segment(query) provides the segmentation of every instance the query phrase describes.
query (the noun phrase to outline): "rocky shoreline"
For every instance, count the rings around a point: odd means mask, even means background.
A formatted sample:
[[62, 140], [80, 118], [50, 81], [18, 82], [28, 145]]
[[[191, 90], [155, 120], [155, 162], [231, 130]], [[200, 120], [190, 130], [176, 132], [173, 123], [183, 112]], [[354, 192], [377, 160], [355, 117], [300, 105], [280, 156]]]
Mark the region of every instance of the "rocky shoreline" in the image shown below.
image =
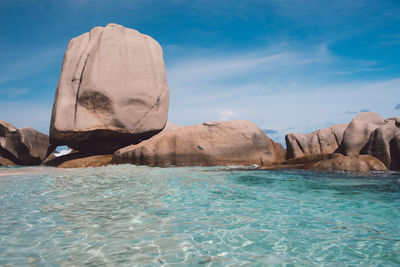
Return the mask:
[[[27, 165], [43, 165], [63, 168], [92, 167], [104, 166], [110, 164], [130, 164], [166, 167], [171, 166], [225, 166], [238, 165], [247, 166], [258, 165], [260, 169], [301, 169], [362, 172], [391, 170], [400, 171], [400, 118], [392, 118], [384, 119], [375, 112], [361, 112], [348, 124], [339, 124], [307, 134], [295, 133], [285, 135], [286, 151], [281, 144], [273, 142], [261, 129], [251, 122], [242, 120], [207, 122], [190, 126], [178, 126], [168, 121], [169, 91], [161, 46], [151, 37], [116, 24], [109, 24], [105, 27], [98, 27], [71, 40], [65, 53], [61, 73], [54, 100], [49, 136], [29, 128], [17, 129], [8, 122], [0, 121], [0, 166]], [[66, 145], [75, 150], [71, 154], [55, 157], [52, 153], [58, 145]]]

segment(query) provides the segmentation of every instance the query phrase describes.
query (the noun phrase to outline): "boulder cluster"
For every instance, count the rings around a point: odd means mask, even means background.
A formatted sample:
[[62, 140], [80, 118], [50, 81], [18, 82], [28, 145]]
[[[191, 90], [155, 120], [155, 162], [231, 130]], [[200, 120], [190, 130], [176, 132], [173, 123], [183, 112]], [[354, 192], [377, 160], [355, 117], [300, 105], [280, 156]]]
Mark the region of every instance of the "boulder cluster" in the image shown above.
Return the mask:
[[0, 166], [27, 165], [40, 165], [54, 150], [56, 146], [49, 143], [49, 136], [39, 132], [29, 127], [20, 128], [18, 129], [9, 123], [4, 121], [0, 121]]
[[58, 145], [66, 145], [74, 149], [73, 153], [62, 157], [47, 161], [46, 165], [62, 167], [97, 166], [102, 165], [127, 163], [157, 166], [230, 165], [263, 165], [284, 160], [285, 151], [281, 145], [273, 142], [262, 130], [249, 121], [209, 122], [198, 125], [183, 127], [167, 122], [169, 101], [169, 92], [161, 47], [155, 40], [148, 36], [116, 24], [110, 24], [105, 27], [97, 27], [86, 33], [71, 40], [65, 54], [62, 69], [54, 103], [50, 128], [50, 143]]
[[[369, 170], [383, 170], [387, 169], [396, 171], [400, 170], [400, 118], [392, 118], [384, 119], [378, 114], [374, 112], [360, 112], [348, 125], [344, 124], [334, 125], [328, 128], [319, 130], [306, 135], [302, 134], [288, 134], [285, 138], [287, 148], [286, 161], [279, 165], [292, 165], [292, 167], [311, 169], [342, 170], [354, 171], [356, 169], [367, 170], [369, 164]], [[330, 155], [331, 158], [315, 157], [319, 155]], [[371, 164], [372, 160], [378, 160], [381, 164]], [[297, 162], [292, 160], [297, 158]]]
[[[185, 127], [176, 125], [168, 121], [169, 92], [161, 46], [151, 37], [116, 24], [109, 24], [105, 27], [96, 27], [70, 41], [65, 54], [52, 112], [49, 136], [28, 128], [17, 129], [7, 122], [0, 121], [0, 165], [35, 165], [42, 164], [59, 167], [94, 167], [112, 164], [131, 164], [157, 166], [191, 166], [240, 165], [247, 166], [256, 165], [266, 169], [295, 168], [326, 170], [368, 171], [375, 170], [400, 170], [400, 118], [382, 119], [378, 114], [371, 112], [361, 113], [348, 124], [339, 124], [307, 134], [289, 134], [285, 137], [287, 150], [280, 144], [273, 141], [259, 128], [251, 122], [242, 120], [209, 122]], [[59, 157], [50, 157], [55, 147], [65, 145], [73, 149], [72, 153]]]

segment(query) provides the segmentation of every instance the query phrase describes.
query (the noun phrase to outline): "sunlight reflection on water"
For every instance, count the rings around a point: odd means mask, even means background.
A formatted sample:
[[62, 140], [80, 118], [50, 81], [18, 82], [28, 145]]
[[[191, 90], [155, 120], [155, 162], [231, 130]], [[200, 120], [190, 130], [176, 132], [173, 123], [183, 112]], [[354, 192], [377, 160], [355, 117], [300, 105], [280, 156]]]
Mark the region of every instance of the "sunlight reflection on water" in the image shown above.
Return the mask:
[[41, 167], [27, 169], [17, 168], [16, 174], [0, 177], [0, 264], [47, 265], [139, 265], [221, 265], [225, 266], [247, 264], [344, 265], [400, 265], [400, 186], [398, 173], [377, 173], [365, 177], [339, 173], [319, 173], [307, 171], [275, 171], [239, 170], [232, 168], [156, 168], [121, 165], [106, 167], [68, 170], [48, 169]]

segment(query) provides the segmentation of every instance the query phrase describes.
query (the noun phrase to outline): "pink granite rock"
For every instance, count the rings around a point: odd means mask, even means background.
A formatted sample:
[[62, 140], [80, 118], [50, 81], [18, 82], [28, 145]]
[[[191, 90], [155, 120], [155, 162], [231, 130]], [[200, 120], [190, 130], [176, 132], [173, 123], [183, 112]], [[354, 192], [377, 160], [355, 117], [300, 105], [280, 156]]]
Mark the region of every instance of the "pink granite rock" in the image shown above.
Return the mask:
[[295, 133], [286, 135], [285, 138], [287, 149], [287, 153], [286, 155], [287, 159], [295, 158], [300, 157], [311, 155], [328, 154], [336, 151], [342, 141], [344, 132], [348, 124], [338, 124], [332, 126], [328, 128], [321, 129], [313, 132], [309, 134], [303, 134]]
[[102, 152], [112, 152], [121, 147], [147, 139], [161, 131], [166, 124], [168, 115], [169, 96], [162, 50], [160, 46], [154, 39], [135, 30], [126, 28], [120, 25], [109, 24], [105, 27], [95, 27], [89, 33], [85, 33], [71, 40], [65, 54], [61, 73], [53, 107], [50, 129], [50, 139], [53, 144], [66, 145], [81, 151]]
[[248, 121], [238, 120], [233, 121], [218, 121], [183, 127], [173, 130], [167, 131], [139, 144], [126, 147], [119, 150], [114, 153], [112, 163], [116, 164], [129, 163], [141, 165], [162, 166], [201, 166], [232, 165], [265, 165], [284, 160], [285, 152], [282, 145], [274, 143], [263, 131], [254, 124]]

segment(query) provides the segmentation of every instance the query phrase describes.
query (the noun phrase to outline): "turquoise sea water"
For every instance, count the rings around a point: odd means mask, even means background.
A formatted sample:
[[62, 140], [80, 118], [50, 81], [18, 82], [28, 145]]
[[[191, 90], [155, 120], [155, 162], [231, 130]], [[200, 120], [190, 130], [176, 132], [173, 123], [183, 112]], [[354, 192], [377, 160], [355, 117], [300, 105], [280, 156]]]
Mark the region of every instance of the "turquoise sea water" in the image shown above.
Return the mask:
[[0, 173], [18, 170], [20, 174], [0, 176], [0, 266], [107, 266], [258, 266], [262, 265], [295, 266], [400, 266], [400, 173], [378, 173], [367, 176], [358, 176], [342, 173], [320, 173], [308, 171], [279, 171], [241, 170], [229, 168], [156, 168], [121, 165], [109, 167], [68, 170], [58, 170], [42, 167], [34, 168], [23, 174], [24, 168], [15, 169], [1, 168]]

